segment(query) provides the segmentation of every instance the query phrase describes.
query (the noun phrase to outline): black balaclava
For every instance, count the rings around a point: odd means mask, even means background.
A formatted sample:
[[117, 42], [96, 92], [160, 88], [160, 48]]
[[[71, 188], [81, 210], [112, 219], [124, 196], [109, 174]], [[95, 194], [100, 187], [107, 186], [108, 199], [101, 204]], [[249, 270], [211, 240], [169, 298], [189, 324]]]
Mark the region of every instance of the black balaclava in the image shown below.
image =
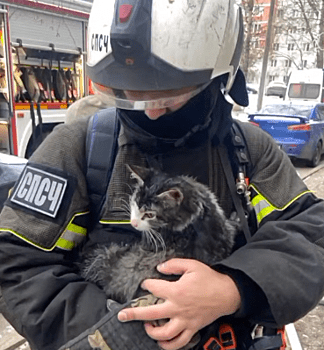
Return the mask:
[[133, 111], [119, 110], [119, 117], [124, 127], [126, 137], [134, 141], [147, 152], [153, 149], [160, 151], [167, 151], [174, 147], [177, 147], [185, 144], [189, 147], [194, 147], [210, 138], [217, 143], [225, 137], [229, 130], [232, 124], [231, 112], [232, 106], [225, 100], [223, 94], [219, 91], [222, 83], [222, 78], [217, 78], [212, 81], [210, 85], [181, 108], [174, 112], [162, 116], [156, 120], [150, 120], [143, 111]]

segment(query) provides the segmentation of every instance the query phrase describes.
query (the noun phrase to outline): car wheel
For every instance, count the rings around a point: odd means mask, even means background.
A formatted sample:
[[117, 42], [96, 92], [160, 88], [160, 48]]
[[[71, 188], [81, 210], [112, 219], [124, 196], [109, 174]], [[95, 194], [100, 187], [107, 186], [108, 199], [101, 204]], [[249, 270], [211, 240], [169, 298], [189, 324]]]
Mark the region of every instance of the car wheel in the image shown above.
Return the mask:
[[310, 161], [308, 166], [315, 167], [319, 164], [321, 157], [322, 148], [322, 144], [320, 140], [317, 144], [316, 148], [314, 152], [313, 157]]

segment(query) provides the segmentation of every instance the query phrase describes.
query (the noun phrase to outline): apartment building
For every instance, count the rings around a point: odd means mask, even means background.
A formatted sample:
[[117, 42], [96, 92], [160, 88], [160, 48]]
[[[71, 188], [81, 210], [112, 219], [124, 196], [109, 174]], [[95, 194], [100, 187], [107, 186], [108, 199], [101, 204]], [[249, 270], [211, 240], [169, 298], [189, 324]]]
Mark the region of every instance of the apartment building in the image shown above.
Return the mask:
[[[275, 6], [275, 10], [273, 26], [272, 40], [269, 58], [266, 83], [273, 81], [287, 82], [290, 74], [292, 70], [302, 69], [315, 68], [317, 60], [316, 53], [318, 45], [320, 25], [320, 11], [322, 0], [314, 1], [315, 6], [310, 7], [308, 0], [277, 0]], [[271, 0], [255, 0], [253, 14], [253, 23], [252, 50], [263, 50], [265, 45], [268, 22], [270, 10], [270, 4]], [[256, 80], [261, 73], [262, 57], [254, 65], [253, 70], [257, 72], [254, 76]]]

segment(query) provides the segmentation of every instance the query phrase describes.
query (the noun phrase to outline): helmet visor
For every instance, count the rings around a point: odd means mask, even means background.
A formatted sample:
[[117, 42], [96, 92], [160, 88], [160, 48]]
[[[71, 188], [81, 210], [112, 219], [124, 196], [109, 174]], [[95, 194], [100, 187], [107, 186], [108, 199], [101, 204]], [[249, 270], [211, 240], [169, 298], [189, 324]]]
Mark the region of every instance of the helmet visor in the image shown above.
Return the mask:
[[128, 90], [118, 90], [95, 83], [93, 83], [94, 90], [102, 102], [108, 107], [114, 106], [121, 109], [138, 110], [147, 110], [167, 108], [189, 101], [193, 97], [206, 88], [210, 81], [208, 83], [193, 87], [186, 87], [181, 89], [171, 90], [140, 91]]

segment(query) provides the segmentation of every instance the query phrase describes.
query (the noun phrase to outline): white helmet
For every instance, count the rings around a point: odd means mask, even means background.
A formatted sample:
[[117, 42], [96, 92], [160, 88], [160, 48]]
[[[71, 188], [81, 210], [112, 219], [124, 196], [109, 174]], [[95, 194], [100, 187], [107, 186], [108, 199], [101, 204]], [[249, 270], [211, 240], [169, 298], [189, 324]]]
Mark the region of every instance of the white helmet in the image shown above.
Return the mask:
[[[94, 0], [89, 22], [87, 72], [95, 87], [103, 96], [108, 96], [114, 100], [117, 107], [133, 109], [160, 108], [183, 101], [195, 95], [207, 86], [213, 78], [228, 73], [226, 87], [226, 91], [230, 90], [237, 72], [243, 44], [243, 23], [241, 9], [236, 5], [235, 0]], [[139, 91], [161, 92], [163, 97], [157, 98], [155, 93], [134, 100], [134, 94], [127, 94], [128, 90]]]

